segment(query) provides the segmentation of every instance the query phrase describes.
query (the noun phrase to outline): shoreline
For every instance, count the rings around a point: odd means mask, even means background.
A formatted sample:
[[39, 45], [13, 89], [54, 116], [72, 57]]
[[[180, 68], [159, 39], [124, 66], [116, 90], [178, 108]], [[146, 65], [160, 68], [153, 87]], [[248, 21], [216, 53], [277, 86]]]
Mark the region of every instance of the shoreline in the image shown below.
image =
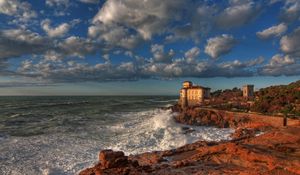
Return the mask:
[[99, 163], [92, 167], [81, 171], [79, 175], [118, 174], [128, 174], [132, 175], [145, 174], [243, 174], [300, 174], [300, 121], [295, 119], [289, 119], [286, 127], [282, 126], [282, 118], [248, 113], [242, 113], [226, 111], [214, 109], [194, 108], [190, 108], [183, 110], [175, 104], [170, 110], [178, 113], [175, 118], [176, 122], [191, 125], [213, 126], [223, 128], [229, 127], [236, 130], [232, 135], [232, 140], [226, 141], [216, 142], [198, 141], [172, 150], [148, 152], [136, 155], [125, 156], [123, 152], [119, 151], [105, 150], [101, 151], [99, 155]]

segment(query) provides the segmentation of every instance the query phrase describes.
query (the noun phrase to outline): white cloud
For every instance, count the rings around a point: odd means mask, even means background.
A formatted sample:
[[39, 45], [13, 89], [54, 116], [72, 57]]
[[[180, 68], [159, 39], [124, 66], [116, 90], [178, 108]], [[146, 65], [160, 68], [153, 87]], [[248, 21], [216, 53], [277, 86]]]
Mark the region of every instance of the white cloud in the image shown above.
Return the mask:
[[46, 32], [49, 37], [61, 37], [67, 34], [69, 31], [71, 27], [69, 24], [65, 23], [63, 23], [59, 25], [58, 26], [53, 28], [52, 26], [51, 28], [51, 21], [48, 19], [41, 21], [41, 26], [44, 31]]
[[31, 5], [27, 2], [21, 2], [17, 0], [0, 0], [0, 13], [7, 15], [16, 17], [19, 20], [17, 21], [25, 22], [32, 18], [34, 18], [37, 16], [36, 12], [31, 9]]
[[32, 60], [27, 60], [23, 61], [18, 69], [18, 71], [21, 71], [22, 72], [31, 70], [33, 67], [33, 65]]
[[262, 39], [268, 39], [272, 37], [276, 37], [280, 36], [284, 33], [286, 32], [287, 28], [287, 26], [283, 23], [280, 24], [276, 26], [273, 26], [269, 28], [262, 31], [256, 33], [259, 38]]
[[70, 15], [70, 12], [69, 14], [68, 9], [71, 5], [72, 4], [71, 1], [67, 0], [46, 0], [46, 2], [45, 2], [47, 6], [52, 8], [53, 10], [54, 8], [53, 15], [56, 16], [63, 16]]
[[230, 6], [226, 8], [217, 18], [216, 22], [217, 26], [221, 27], [222, 28], [230, 28], [240, 26], [245, 24], [249, 22], [255, 18], [260, 13], [260, 9], [259, 6], [250, 0], [243, 0], [245, 1], [240, 0], [237, 0], [233, 1], [229, 1]]
[[82, 58], [87, 55], [90, 54], [96, 53], [97, 49], [99, 49], [99, 44], [95, 43], [95, 42], [88, 39], [78, 37], [74, 36], [67, 37], [64, 41], [59, 44], [59, 48], [62, 53], [69, 56], [80, 57]]
[[186, 52], [185, 53], [184, 55], [186, 60], [187, 60], [188, 63], [190, 63], [194, 62], [197, 57], [198, 57], [200, 53], [200, 49], [198, 47], [194, 47], [192, 48]]
[[106, 61], [110, 61], [110, 55], [109, 54], [105, 54], [101, 56], [103, 57], [102, 58]]
[[89, 37], [100, 41], [104, 41], [108, 44], [113, 46], [117, 46], [129, 49], [131, 49], [135, 47], [141, 42], [141, 38], [140, 35], [135, 35], [130, 33], [128, 29], [122, 26], [116, 25], [107, 25], [101, 24], [103, 25], [98, 25], [89, 27], [88, 32]]
[[46, 0], [46, 5], [51, 6], [49, 7], [60, 6], [68, 7], [70, 4], [69, 0]]
[[284, 55], [278, 54], [277, 54], [273, 56], [270, 61], [269, 65], [272, 66], [281, 66], [293, 64], [295, 63], [295, 60], [288, 55], [282, 56]]
[[[48, 62], [43, 60], [38, 63], [33, 65], [28, 61], [21, 66], [17, 73], [25, 76], [33, 78], [35, 80], [41, 80], [54, 83], [61, 82], [73, 82], [96, 81], [117, 81], [123, 80], [127, 81], [136, 79], [136, 70], [135, 66], [132, 62], [128, 62], [117, 64], [119, 65], [114, 65], [108, 62], [95, 64], [96, 65], [82, 64], [78, 63], [74, 61], [70, 61], [65, 64], [60, 63], [56, 62]], [[29, 68], [23, 69], [24, 66]], [[29, 66], [25, 66], [28, 63]]]
[[285, 75], [288, 76], [299, 75], [300, 73], [300, 65], [296, 60], [296, 59], [288, 55], [275, 54], [270, 60], [269, 63], [265, 65], [257, 71], [260, 75], [277, 76]]
[[151, 39], [152, 35], [163, 32], [167, 29], [170, 21], [173, 21], [180, 17], [180, 13], [177, 12], [181, 9], [185, 7], [186, 0], [163, 0], [165, 1], [157, 0], [146, 1], [134, 0], [109, 0], [111, 1], [106, 1], [93, 20], [93, 24], [102, 23], [105, 25], [117, 24], [120, 25], [125, 26], [136, 31], [145, 39]]
[[288, 54], [300, 57], [300, 27], [296, 29], [291, 33], [291, 34], [283, 36], [280, 41], [281, 50], [287, 54]]
[[259, 15], [260, 10], [259, 3], [256, 4], [250, 0], [244, 1], [231, 0], [229, 3], [229, 7], [223, 11], [221, 5], [216, 3], [209, 3], [205, 1], [198, 2], [187, 0], [167, 0], [163, 1], [157, 0], [146, 1], [134, 0], [108, 0], [104, 4], [92, 20], [92, 24], [89, 28], [88, 33], [90, 38], [94, 38], [102, 40], [113, 46], [119, 46], [131, 49], [138, 45], [141, 40], [150, 40], [155, 35], [162, 35], [167, 34], [165, 38], [167, 42], [173, 42], [179, 39], [192, 39], [195, 43], [199, 43], [201, 38], [203, 38], [215, 28], [229, 28], [239, 26], [247, 23]]
[[291, 22], [298, 19], [300, 16], [300, 1], [298, 0], [285, 0], [284, 2], [285, 4], [283, 8], [282, 7], [282, 12], [281, 16], [282, 20], [289, 22]]
[[168, 53], [165, 53], [164, 50], [164, 45], [153, 44], [155, 45], [151, 45], [151, 53], [153, 54], [153, 58], [155, 62], [171, 62], [172, 58], [173, 57], [175, 53], [174, 50], [170, 49]]
[[45, 60], [56, 62], [57, 60], [58, 62], [61, 61], [64, 57], [64, 55], [53, 50], [48, 50], [50, 51], [47, 51], [44, 55]]
[[101, 51], [100, 44], [85, 38], [75, 37], [77, 36], [71, 36], [65, 39], [57, 40], [48, 37], [44, 37], [40, 35], [29, 30], [21, 29], [11, 29], [9, 30], [0, 30], [0, 59], [12, 58], [27, 55], [36, 55], [50, 61], [59, 61], [66, 57], [79, 57], [83, 58], [87, 55], [96, 53], [97, 51]]
[[223, 35], [208, 39], [207, 42], [207, 44], [205, 48], [205, 53], [206, 53], [213, 58], [218, 58], [218, 57], [231, 51], [231, 50], [235, 45], [237, 42], [231, 35], [223, 34]]
[[52, 42], [46, 38], [41, 36], [37, 33], [35, 33], [29, 30], [21, 29], [11, 29], [9, 30], [4, 30], [0, 31], [0, 58], [6, 58], [17, 57], [28, 54], [37, 54], [42, 53], [53, 46]]
[[206, 60], [196, 60], [192, 63], [187, 62], [185, 59], [174, 59], [170, 62], [155, 62], [145, 59], [137, 61], [124, 62], [113, 64], [108, 60], [103, 63], [92, 65], [85, 63], [79, 63], [75, 61], [61, 62], [54, 62], [50, 60], [42, 60], [34, 65], [32, 61], [25, 61], [18, 70], [17, 74], [32, 78], [35, 80], [42, 80], [48, 82], [68, 82], [101, 81], [126, 81], [144, 79], [152, 78], [157, 79], [170, 79], [178, 77], [243, 77], [256, 75], [257, 66], [258, 68], [261, 63], [261, 58], [256, 59], [243, 62], [238, 60], [226, 62], [216, 63]]

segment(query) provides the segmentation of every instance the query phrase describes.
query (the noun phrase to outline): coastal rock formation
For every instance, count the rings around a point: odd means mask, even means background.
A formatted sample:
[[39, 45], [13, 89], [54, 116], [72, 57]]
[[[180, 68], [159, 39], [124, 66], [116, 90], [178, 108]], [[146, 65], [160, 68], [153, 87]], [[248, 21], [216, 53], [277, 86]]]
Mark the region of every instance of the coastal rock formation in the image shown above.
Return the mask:
[[99, 155], [99, 163], [94, 167], [96, 168], [89, 168], [81, 172], [80, 174], [88, 174], [92, 175], [92, 174], [96, 175], [111, 174], [118, 174], [123, 175], [127, 174], [131, 171], [131, 173], [136, 172], [138, 175], [138, 172], [132, 170], [139, 166], [138, 162], [134, 160], [128, 160], [128, 156], [125, 156], [123, 152], [119, 151], [107, 150], [102, 150]]
[[121, 152], [114, 152], [111, 150], [107, 150], [100, 152], [99, 159], [100, 163], [81, 172], [80, 175], [94, 175], [98, 174], [107, 175], [138, 175], [142, 174], [165, 175], [180, 175], [193, 174], [197, 175], [214, 174], [247, 174], [251, 175], [264, 174], [270, 175], [277, 174], [289, 175], [300, 174], [300, 124], [299, 120], [289, 119], [286, 127], [282, 127], [282, 118], [259, 115], [255, 114], [235, 113], [224, 111], [194, 108], [195, 109], [188, 109], [184, 111], [174, 106], [173, 111], [177, 112], [176, 120], [183, 123], [190, 124], [235, 128], [235, 132], [232, 136], [232, 141], [212, 142], [199, 141], [176, 149], [165, 151], [160, 151], [136, 155], [126, 156]]
[[175, 115], [175, 120], [180, 123], [191, 125], [212, 126], [216, 126], [222, 128], [229, 128], [227, 127], [235, 128], [241, 125], [242, 124], [246, 123], [250, 120], [248, 116], [246, 114], [242, 117], [238, 116], [237, 118], [236, 115], [238, 113], [229, 113], [225, 111], [213, 109], [209, 109], [197, 107], [188, 107], [183, 110], [177, 105], [176, 105], [172, 107], [172, 111], [178, 113], [178, 115]]
[[99, 159], [100, 163], [104, 170], [105, 169], [118, 167], [125, 166], [128, 164], [128, 157], [124, 155], [124, 153], [120, 151], [113, 152], [115, 151], [111, 150], [102, 150], [99, 155]]

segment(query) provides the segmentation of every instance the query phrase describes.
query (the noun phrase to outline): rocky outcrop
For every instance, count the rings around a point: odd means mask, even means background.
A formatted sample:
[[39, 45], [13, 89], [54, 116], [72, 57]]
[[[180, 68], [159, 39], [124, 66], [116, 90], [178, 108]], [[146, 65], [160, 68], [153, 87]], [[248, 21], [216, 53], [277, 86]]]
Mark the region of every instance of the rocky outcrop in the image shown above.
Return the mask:
[[188, 124], [204, 125], [235, 128], [235, 132], [232, 136], [233, 140], [220, 142], [210, 142], [200, 141], [172, 150], [147, 153], [136, 155], [126, 156], [121, 152], [115, 152], [111, 150], [105, 150], [100, 152], [98, 164], [81, 172], [80, 175], [96, 175], [100, 174], [105, 175], [141, 175], [145, 174], [160, 175], [183, 175], [230, 174], [247, 174], [251, 175], [264, 174], [271, 175], [276, 174], [289, 175], [300, 174], [300, 121], [289, 119], [287, 128], [282, 126], [282, 118], [252, 114], [232, 113], [230, 112], [196, 108], [183, 111], [175, 106], [173, 110], [179, 114], [176, 118], [177, 121]]
[[119, 151], [107, 150], [102, 150], [99, 155], [99, 163], [93, 168], [89, 168], [81, 172], [80, 175], [88, 174], [93, 175], [115, 174], [117, 174], [124, 175], [131, 171], [131, 173], [136, 172], [132, 170], [139, 166], [138, 162], [135, 160], [129, 160], [127, 155], [126, 157], [123, 152]]
[[99, 159], [100, 163], [104, 170], [105, 169], [118, 167], [125, 166], [128, 164], [128, 157], [124, 155], [124, 153], [120, 151], [117, 151], [115, 152], [111, 150], [102, 150], [99, 155]]

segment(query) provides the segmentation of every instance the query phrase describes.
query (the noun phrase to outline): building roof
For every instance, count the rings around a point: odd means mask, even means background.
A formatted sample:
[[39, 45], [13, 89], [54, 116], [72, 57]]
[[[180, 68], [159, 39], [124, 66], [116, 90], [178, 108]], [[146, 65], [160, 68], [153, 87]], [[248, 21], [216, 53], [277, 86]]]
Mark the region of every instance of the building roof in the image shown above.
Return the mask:
[[188, 88], [180, 88], [183, 89], [206, 89], [207, 90], [212, 88], [210, 88], [197, 85], [196, 86], [192, 86]]
[[193, 83], [190, 81], [185, 81], [182, 83]]

